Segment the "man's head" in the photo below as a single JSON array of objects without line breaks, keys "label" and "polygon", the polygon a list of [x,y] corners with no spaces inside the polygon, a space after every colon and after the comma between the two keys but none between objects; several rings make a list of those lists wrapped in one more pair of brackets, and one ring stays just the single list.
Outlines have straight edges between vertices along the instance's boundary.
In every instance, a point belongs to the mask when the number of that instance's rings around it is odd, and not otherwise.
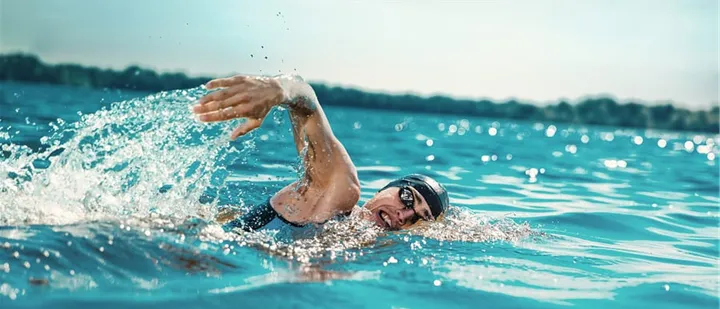
[{"label": "man's head", "polygon": [[408,228],[420,219],[428,221],[436,220],[449,206],[449,198],[445,187],[433,179],[425,175],[411,174],[391,182],[377,192],[375,196],[366,202],[364,207],[372,213],[372,218],[378,226],[391,230],[398,230]]}]

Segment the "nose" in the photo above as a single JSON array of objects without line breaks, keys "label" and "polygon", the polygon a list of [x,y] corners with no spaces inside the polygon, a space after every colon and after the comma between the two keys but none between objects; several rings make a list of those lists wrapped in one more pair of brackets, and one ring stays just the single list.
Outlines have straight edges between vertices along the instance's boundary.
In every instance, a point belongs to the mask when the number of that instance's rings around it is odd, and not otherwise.
[{"label": "nose", "polygon": [[397,217],[400,224],[401,225],[403,225],[410,220],[415,216],[415,214],[414,210],[405,208],[397,211]]}]

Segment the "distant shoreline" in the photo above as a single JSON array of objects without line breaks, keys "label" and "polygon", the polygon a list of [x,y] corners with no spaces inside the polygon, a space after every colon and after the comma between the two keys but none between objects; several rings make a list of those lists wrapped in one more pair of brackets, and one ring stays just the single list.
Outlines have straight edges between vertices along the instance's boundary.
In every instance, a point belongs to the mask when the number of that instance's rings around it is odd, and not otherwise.
[{"label": "distant shoreline", "polygon": [[[561,101],[556,104],[541,107],[513,100],[498,102],[487,100],[462,100],[441,96],[422,97],[408,94],[404,95],[393,94],[373,93],[355,89],[335,87],[317,83],[311,83],[322,104],[330,106],[345,106],[372,109],[396,110],[442,114],[477,116],[492,118],[594,125],[602,125],[631,128],[720,133],[719,113],[720,109],[717,105],[706,111],[692,111],[674,106],[670,103],[662,105],[647,106],[632,102],[621,104],[610,98],[591,98],[579,101],[576,105]],[[122,71],[103,69],[72,64],[62,64],[52,65],[42,62],[37,56],[17,53],[0,55],[0,81],[32,82],[75,86],[99,89],[118,89],[145,92],[155,92],[196,87],[212,79],[214,77],[189,77],[182,73],[161,73],[135,66],[130,66]]]}]

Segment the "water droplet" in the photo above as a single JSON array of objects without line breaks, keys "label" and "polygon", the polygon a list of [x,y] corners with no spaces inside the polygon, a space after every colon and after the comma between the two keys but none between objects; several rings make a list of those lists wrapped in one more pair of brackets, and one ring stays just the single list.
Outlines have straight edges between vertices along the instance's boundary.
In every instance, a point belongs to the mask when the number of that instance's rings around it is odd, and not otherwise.
[{"label": "water droplet", "polygon": [[623,160],[618,160],[617,162],[617,166],[623,168],[627,167],[627,162]]},{"label": "water droplet", "polygon": [[685,150],[688,152],[692,152],[694,148],[694,145],[692,141],[686,141],[684,145]]},{"label": "water droplet", "polygon": [[15,258],[19,258],[19,252],[15,251],[16,252],[13,252],[12,256]]},{"label": "water droplet", "polygon": [[606,141],[610,142],[614,140],[614,133],[604,132],[601,134],[601,138]]},{"label": "water droplet", "polygon": [[587,135],[583,135],[581,138],[581,142],[585,144],[587,144],[589,141],[589,137]]},{"label": "water droplet", "polygon": [[492,127],[488,129],[488,134],[491,136],[495,136],[497,133],[497,129],[493,127]]},{"label": "water droplet", "polygon": [[490,158],[490,156],[486,155],[485,155],[481,156],[482,163],[483,162],[489,162]]},{"label": "water droplet", "polygon": [[434,280],[433,284],[436,286],[441,286],[442,282],[439,280]]},{"label": "water droplet", "polygon": [[665,148],[667,144],[667,142],[663,139],[659,139],[657,142],[658,147],[663,148]]},{"label": "water droplet", "polygon": [[711,161],[713,161],[715,158],[716,157],[714,153],[708,153],[707,155],[707,159]]},{"label": "water droplet", "polygon": [[427,161],[433,161],[435,158],[435,156],[433,155],[428,155],[426,158]]},{"label": "water droplet", "polygon": [[557,130],[557,128],[553,125],[549,125],[546,131],[546,136],[549,137],[553,137],[555,134]]},{"label": "water droplet", "polygon": [[568,145],[566,145],[565,150],[565,151],[569,153],[574,154],[577,152],[577,146],[572,144]]},{"label": "water droplet", "polygon": [[71,270],[70,269],[69,274],[74,276],[75,275],[75,271],[73,270]]},{"label": "water droplet", "polygon": [[706,145],[698,145],[696,149],[699,154],[706,154],[710,152],[711,148],[710,146]]},{"label": "water droplet", "polygon": [[100,252],[104,252],[104,247],[100,247],[99,250]]},{"label": "water droplet", "polygon": [[355,122],[353,125],[354,129],[360,129],[362,127],[360,122]]},{"label": "water droplet", "polygon": [[633,143],[635,143],[637,145],[641,145],[643,142],[643,138],[640,136],[635,136],[633,139]]},{"label": "water droplet", "polygon": [[432,147],[434,143],[435,142],[431,139],[427,139],[429,140],[426,140],[426,144],[428,147]]},{"label": "water droplet", "polygon": [[24,267],[29,269],[31,265],[30,264],[28,261],[25,261],[23,264]]},{"label": "water droplet", "polygon": [[388,259],[387,263],[392,264],[394,264],[398,262],[397,259],[392,256]]},{"label": "water droplet", "polygon": [[456,133],[458,128],[457,127],[455,124],[453,124],[448,127],[448,132],[449,134],[453,134]]},{"label": "water droplet", "polygon": [[525,171],[525,175],[531,176],[529,177],[531,178],[535,178],[536,175],[537,177],[538,171],[537,169],[533,167],[534,168],[529,169]]},{"label": "water droplet", "polygon": [[49,257],[49,252],[45,250],[44,252],[43,250],[43,254],[45,257]]},{"label": "water droplet", "polygon": [[506,156],[506,160],[512,160],[513,157],[512,154],[507,154]]},{"label": "water droplet", "polygon": [[665,284],[664,287],[665,290],[668,291],[669,291],[670,288],[668,284]]}]

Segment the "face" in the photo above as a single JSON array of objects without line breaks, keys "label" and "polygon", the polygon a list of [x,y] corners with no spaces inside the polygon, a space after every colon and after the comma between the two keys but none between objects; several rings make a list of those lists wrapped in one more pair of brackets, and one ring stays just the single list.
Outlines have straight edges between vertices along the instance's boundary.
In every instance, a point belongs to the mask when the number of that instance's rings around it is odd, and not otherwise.
[{"label": "face", "polygon": [[379,192],[372,198],[365,203],[364,207],[371,212],[373,221],[380,227],[390,230],[400,230],[408,228],[414,224],[420,219],[428,221],[434,220],[430,208],[422,196],[413,187],[391,187]]}]

